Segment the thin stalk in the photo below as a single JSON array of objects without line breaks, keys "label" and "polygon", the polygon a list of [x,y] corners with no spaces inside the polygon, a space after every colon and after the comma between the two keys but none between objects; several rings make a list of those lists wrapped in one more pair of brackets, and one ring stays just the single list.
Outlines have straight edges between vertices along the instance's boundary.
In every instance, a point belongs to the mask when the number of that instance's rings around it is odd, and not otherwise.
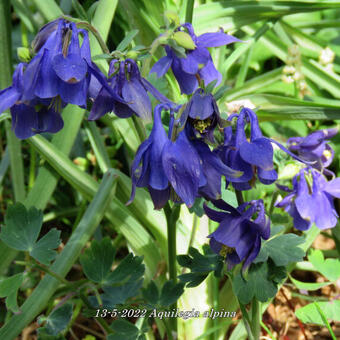
[{"label": "thin stalk", "polygon": [[314,302],[314,304],[318,311],[324,323],[324,324],[327,328],[333,340],[336,340],[336,337],[326,317],[324,313],[320,307],[317,302]]},{"label": "thin stalk", "polygon": [[268,212],[268,216],[270,217],[272,215],[274,207],[275,207],[275,203],[277,198],[278,198],[279,193],[280,192],[276,191],[272,194],[272,200],[271,198],[270,206]]},{"label": "thin stalk", "polygon": [[15,264],[25,266],[36,268],[52,276],[58,280],[62,283],[66,285],[70,285],[70,282],[65,279],[59,275],[50,270],[47,266],[40,264],[34,261],[35,262],[21,261],[15,261]]},{"label": "thin stalk", "polygon": [[250,326],[252,331],[253,336],[255,340],[258,340],[260,336],[260,332],[261,328],[260,329],[261,315],[261,305],[259,301],[255,298],[253,298],[252,303],[252,317]]},{"label": "thin stalk", "polygon": [[244,202],[242,191],[236,190],[235,191],[235,192],[238,204],[239,205],[243,204]]},{"label": "thin stalk", "polygon": [[132,119],[137,132],[139,138],[142,143],[146,138],[146,133],[145,128],[141,120],[134,115],[132,115]]},{"label": "thin stalk", "polygon": [[185,22],[188,23],[192,23],[193,14],[194,4],[194,0],[187,0],[186,3],[186,7]]},{"label": "thin stalk", "polygon": [[243,317],[242,320],[243,322],[248,335],[249,340],[256,340],[253,335],[250,324],[250,319],[247,311],[245,307],[242,303],[239,302],[240,309]]},{"label": "thin stalk", "polygon": [[260,320],[260,324],[262,328],[266,331],[271,338],[273,340],[277,340],[276,338],[265,324],[261,321]]},{"label": "thin stalk", "polygon": [[[0,0],[0,23],[1,21],[0,30],[0,65],[2,66],[2,70],[0,73],[0,88],[3,89],[11,84],[12,72],[11,36],[11,19],[10,2],[5,0]],[[9,122],[5,120],[5,124],[7,139],[7,144],[9,148],[12,182],[14,193],[14,197],[16,201],[23,201],[25,197],[25,189],[23,165],[23,158],[21,152],[21,143],[15,136],[11,129]]]},{"label": "thin stalk", "polygon": [[[167,224],[168,248],[168,267],[170,280],[172,280],[175,284],[177,281],[177,269],[176,262],[177,264],[176,254],[177,256],[176,247],[176,226],[180,211],[180,205],[175,205],[171,208],[168,202],[164,208],[165,216],[166,214]],[[173,326],[173,330],[177,333],[177,318],[172,320]],[[177,306],[177,301],[169,308],[176,310]]]},{"label": "thin stalk", "polygon": [[30,147],[30,163],[29,176],[28,187],[30,191],[33,186],[34,186],[35,179],[36,161],[37,155],[35,150],[31,145]]},{"label": "thin stalk", "polygon": [[[61,277],[65,277],[80,254],[82,249],[86,244],[98,226],[104,215],[106,210],[113,198],[114,193],[116,177],[110,169],[104,176],[102,181],[94,198],[85,213],[82,219],[65,246],[63,250],[57,257],[55,261],[49,269]],[[22,313],[13,316],[0,330],[0,339],[12,340],[19,335],[23,328],[33,320],[45,307],[49,300],[57,289],[60,283],[57,279],[47,274],[43,278],[30,296],[20,308]]]}]

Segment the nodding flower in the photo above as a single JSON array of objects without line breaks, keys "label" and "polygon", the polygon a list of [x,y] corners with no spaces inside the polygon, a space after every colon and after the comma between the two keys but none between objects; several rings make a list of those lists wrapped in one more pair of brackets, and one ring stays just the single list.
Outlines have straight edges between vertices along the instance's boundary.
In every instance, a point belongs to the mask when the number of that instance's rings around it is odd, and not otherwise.
[{"label": "nodding flower", "polygon": [[206,214],[210,219],[219,223],[218,227],[213,233],[209,235],[211,249],[216,253],[224,256],[229,270],[237,264],[243,261],[243,270],[247,268],[252,263],[259,253],[261,246],[261,239],[267,240],[270,235],[270,219],[265,214],[264,204],[262,200],[255,200],[241,204],[238,208],[234,208],[222,200],[211,201],[213,205],[220,210],[213,210],[204,203],[204,209]]},{"label": "nodding flower", "polygon": [[[232,184],[236,190],[250,190],[256,178],[256,174],[261,183],[266,184],[271,184],[275,182],[278,176],[273,163],[273,148],[272,143],[277,145],[292,157],[301,162],[309,164],[310,162],[305,161],[295,155],[275,140],[263,136],[259,126],[258,119],[254,111],[248,108],[243,108],[240,113],[229,116],[228,121],[237,118],[235,133],[231,125],[224,129],[224,145],[220,147],[218,152],[224,163],[233,169],[242,171],[243,175],[235,179]],[[248,142],[245,130],[246,124],[250,124],[250,137]]]},{"label": "nodding flower", "polygon": [[332,129],[327,129],[315,131],[305,137],[292,137],[287,140],[287,144],[290,151],[295,152],[303,159],[309,161],[316,161],[312,166],[319,170],[323,170],[326,166],[327,167],[331,164],[334,157],[334,151],[328,143],[331,138],[335,136],[338,132],[338,128],[330,128]]},{"label": "nodding flower", "polygon": [[[29,63],[20,63],[14,72],[12,85],[0,92],[0,113],[10,108],[12,119],[12,127],[17,137],[21,139],[27,138],[37,133],[48,132],[58,132],[63,126],[63,121],[60,115],[61,109],[68,103],[77,105],[86,108],[89,95],[89,86],[94,76],[98,83],[105,83],[105,78],[91,60],[88,32],[82,29],[78,29],[75,23],[69,22],[63,19],[59,19],[44,26],[38,33],[33,43],[33,49],[36,54]],[[80,35],[82,39],[82,45],[79,40]]]},{"label": "nodding flower", "polygon": [[338,215],[334,207],[333,197],[340,198],[340,178],[336,178],[328,182],[325,177],[317,170],[311,167],[308,167],[301,170],[293,179],[293,189],[284,189],[290,193],[275,205],[282,208],[291,215],[293,219],[294,227],[300,230],[308,230],[314,222],[319,229],[325,229],[334,227],[337,223]]},{"label": "nodding flower", "polygon": [[132,176],[132,190],[131,197],[128,203],[132,202],[134,198],[136,187],[147,187],[154,203],[155,209],[161,209],[169,199],[179,203],[184,202],[189,208],[193,205],[196,198],[200,195],[214,199],[220,195],[220,183],[222,174],[228,177],[229,180],[240,175],[240,173],[229,168],[223,164],[217,155],[213,153],[207,145],[200,141],[190,141],[187,135],[186,129],[181,130],[175,140],[171,140],[171,134],[172,128],[169,129],[169,137],[166,133],[161,120],[161,114],[162,110],[174,110],[169,104],[160,104],[155,107],[154,114],[154,124],[150,136],[142,143],[138,149],[131,168]]},{"label": "nodding flower", "polygon": [[168,45],[165,46],[166,55],[157,61],[153,66],[150,72],[155,72],[159,78],[164,75],[168,70],[171,67],[180,87],[182,93],[187,94],[193,93],[199,85],[198,79],[203,80],[206,86],[213,81],[217,80],[216,86],[221,82],[222,75],[215,69],[208,47],[216,47],[226,45],[240,40],[230,35],[228,35],[222,32],[210,33],[206,33],[196,37],[192,26],[190,23],[186,23],[176,28],[176,32],[185,29],[190,36],[194,44],[194,48],[185,50],[186,57],[181,57],[177,56],[174,50]]},{"label": "nodding flower", "polygon": [[90,115],[88,120],[96,120],[106,113],[113,111],[119,118],[128,118],[134,114],[147,121],[151,121],[152,115],[152,107],[148,92],[150,93],[158,100],[162,103],[174,104],[167,98],[163,95],[145,79],[141,76],[137,65],[135,61],[131,59],[127,59],[124,61],[113,60],[110,64],[109,77],[110,75],[109,85],[112,90],[108,91],[107,87],[102,87],[99,92],[94,101]]}]

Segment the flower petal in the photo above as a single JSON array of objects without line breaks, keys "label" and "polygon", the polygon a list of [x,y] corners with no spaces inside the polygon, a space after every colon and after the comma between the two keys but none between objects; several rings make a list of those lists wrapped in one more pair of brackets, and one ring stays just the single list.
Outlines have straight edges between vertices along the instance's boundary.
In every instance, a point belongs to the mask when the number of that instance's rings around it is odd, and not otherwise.
[{"label": "flower petal", "polygon": [[198,36],[197,40],[197,44],[201,47],[216,47],[236,42],[240,42],[242,41],[230,35],[220,32],[216,32],[218,33],[206,33],[199,36]]}]

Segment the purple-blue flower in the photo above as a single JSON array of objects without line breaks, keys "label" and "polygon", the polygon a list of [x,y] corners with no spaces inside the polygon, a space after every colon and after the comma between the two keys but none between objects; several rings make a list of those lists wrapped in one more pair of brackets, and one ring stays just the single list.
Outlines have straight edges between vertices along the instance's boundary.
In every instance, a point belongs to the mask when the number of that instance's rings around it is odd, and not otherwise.
[{"label": "purple-blue flower", "polygon": [[267,240],[270,235],[270,220],[266,217],[265,212],[264,205],[262,200],[255,200],[241,204],[237,209],[234,208],[222,200],[211,201],[214,206],[220,210],[216,211],[204,204],[204,209],[206,214],[210,219],[219,223],[218,227],[213,233],[209,235],[211,248],[216,253],[225,257],[229,269],[243,261],[243,269],[246,269],[252,263],[259,253],[261,246],[261,239]]},{"label": "purple-blue flower", "polygon": [[[248,108],[243,108],[238,116],[236,113],[228,118],[229,121],[237,117],[236,130],[234,133],[231,125],[224,129],[224,145],[219,148],[219,154],[224,163],[233,169],[242,171],[243,175],[233,181],[234,188],[238,190],[250,190],[256,178],[256,174],[261,183],[266,184],[271,184],[277,180],[277,174],[273,164],[273,150],[272,143],[274,143],[294,158],[300,161],[302,161],[279,143],[272,139],[263,136],[259,126],[258,118],[252,110]],[[248,123],[250,124],[250,137],[248,141],[246,134],[245,128]]]},{"label": "purple-blue flower", "polygon": [[17,138],[22,139],[28,138],[38,133],[47,132],[55,133],[62,129],[63,123],[60,113],[56,108],[58,105],[62,105],[62,103],[57,103],[52,100],[40,99],[36,97],[30,101],[26,101],[22,100],[24,88],[23,77],[25,64],[21,63],[17,67],[13,75],[13,82],[11,86],[1,91],[0,92],[0,113],[4,112],[6,109],[10,108],[12,120],[12,128]]},{"label": "purple-blue flower", "polygon": [[[0,92],[0,114],[10,107],[12,118],[12,127],[17,137],[21,139],[27,138],[37,133],[46,132],[57,132],[64,126],[60,113],[62,107],[69,103],[78,105],[85,108],[89,94],[89,85],[95,77],[99,83],[105,83],[105,78],[91,60],[89,40],[87,31],[80,29],[73,23],[68,22],[63,19],[59,19],[44,26],[39,32],[33,43],[33,48],[36,54],[28,64],[22,63],[18,65],[14,73],[12,85]],[[81,35],[83,44],[78,41]]]},{"label": "purple-blue flower", "polygon": [[209,142],[213,143],[215,142],[214,135],[214,130],[217,125],[221,125],[221,119],[219,109],[217,105],[216,101],[211,93],[206,93],[202,88],[197,89],[188,103],[180,118],[180,124],[182,125],[187,124],[191,127],[190,132],[197,137],[201,137],[206,138]]},{"label": "purple-blue flower", "polygon": [[192,39],[195,45],[194,50],[186,50],[186,58],[178,57],[173,49],[167,45],[165,47],[166,55],[157,61],[152,68],[150,72],[156,72],[157,76],[160,77],[164,75],[168,70],[171,67],[174,74],[179,84],[182,93],[189,94],[193,93],[197,88],[199,84],[198,79],[203,80],[205,85],[208,85],[212,81],[217,80],[217,86],[221,81],[222,76],[216,69],[213,63],[208,47],[216,47],[229,44],[240,40],[223,32],[211,33],[206,33],[199,36],[195,35],[192,25],[189,23],[185,23],[177,28],[175,31],[179,31],[185,29]]},{"label": "purple-blue flower", "polygon": [[287,140],[287,144],[290,151],[295,152],[303,159],[309,161],[315,161],[314,167],[320,170],[330,165],[334,157],[334,151],[328,143],[328,141],[338,133],[338,128],[330,128],[332,129],[327,129],[315,131],[305,137],[292,137]]},{"label": "purple-blue flower", "polygon": [[293,190],[285,190],[291,192],[276,205],[277,207],[281,207],[293,217],[294,227],[300,230],[308,230],[314,222],[319,229],[325,229],[334,227],[337,223],[338,215],[334,207],[333,197],[340,198],[340,178],[336,178],[328,182],[324,176],[318,171],[310,167],[301,170],[293,179]]},{"label": "purple-blue flower", "polygon": [[154,203],[155,209],[161,209],[169,199],[179,203],[184,202],[188,207],[192,206],[196,198],[201,195],[215,200],[220,194],[220,187],[221,175],[226,175],[229,181],[241,174],[231,169],[224,165],[216,154],[212,152],[208,146],[201,141],[197,140],[189,140],[185,129],[180,132],[175,141],[171,140],[172,127],[170,126],[168,137],[161,122],[161,113],[163,109],[172,111],[172,107],[168,104],[158,104],[154,111],[154,124],[149,138],[142,143],[138,149],[131,168],[132,176],[132,191],[129,203],[131,203],[134,198],[136,187],[147,187]]},{"label": "purple-blue flower", "polygon": [[148,92],[152,94],[158,101],[165,103],[172,103],[145,79],[141,76],[137,65],[135,61],[131,59],[127,59],[124,61],[113,60],[110,64],[109,77],[109,85],[112,90],[109,92],[107,88],[103,86],[100,90],[94,101],[91,112],[89,116],[89,120],[96,120],[108,112],[114,112],[119,118],[128,118],[134,114],[146,120],[151,120],[152,114],[152,107]]}]

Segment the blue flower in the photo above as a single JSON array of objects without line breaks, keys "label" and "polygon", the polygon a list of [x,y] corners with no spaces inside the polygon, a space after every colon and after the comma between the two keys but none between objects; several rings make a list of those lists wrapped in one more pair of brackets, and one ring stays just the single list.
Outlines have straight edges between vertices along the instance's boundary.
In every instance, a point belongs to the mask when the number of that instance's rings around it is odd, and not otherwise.
[{"label": "blue flower", "polygon": [[215,99],[211,93],[206,93],[202,88],[197,89],[188,103],[180,118],[180,123],[182,126],[186,123],[191,127],[190,132],[197,137],[202,137],[207,139],[210,143],[215,143],[214,134],[214,130],[217,125],[222,125],[222,122],[217,104]]},{"label": "blue flower", "polygon": [[314,167],[320,170],[330,165],[334,157],[334,151],[328,143],[329,139],[335,136],[338,132],[338,128],[333,128],[331,129],[326,129],[312,132],[312,133],[305,137],[292,137],[287,140],[287,144],[290,151],[295,152],[303,159],[309,161],[315,161]]},{"label": "blue flower", "polygon": [[[200,195],[214,199],[220,196],[220,183],[222,174],[226,176],[231,181],[233,177],[240,176],[239,172],[233,170],[224,165],[216,154],[211,151],[209,147],[199,140],[189,140],[185,129],[180,132],[174,142],[167,135],[162,124],[161,117],[161,113],[163,109],[172,111],[174,109],[168,104],[158,104],[154,111],[154,124],[149,138],[142,143],[138,149],[131,168],[132,176],[132,190],[131,197],[128,203],[131,203],[134,198],[136,187],[147,187],[154,203],[155,209],[161,209],[169,199],[179,203],[184,202],[188,207],[192,206],[196,198]],[[170,123],[169,135],[171,136],[172,132],[172,127]]]},{"label": "blue flower", "polygon": [[293,179],[293,190],[285,190],[291,192],[276,205],[277,207],[281,207],[293,217],[294,227],[300,230],[308,230],[313,222],[320,229],[325,229],[334,227],[337,223],[338,215],[334,207],[333,201],[333,197],[340,198],[340,178],[336,178],[328,182],[324,176],[318,171],[310,167],[301,170]]},{"label": "blue flower", "polygon": [[[2,112],[9,108],[12,116],[12,128],[17,138],[22,139],[28,138],[38,133],[47,132],[54,133],[59,131],[63,126],[63,121],[59,112],[55,108],[59,105],[63,105],[59,102],[54,102],[48,99],[46,100],[42,100],[36,97],[30,101],[23,101],[22,98],[24,89],[23,80],[23,75],[25,64],[20,63],[17,67],[13,75],[13,81],[12,86],[0,91],[0,112]],[[39,106],[39,110],[35,108]]]},{"label": "blue flower", "polygon": [[[224,128],[224,146],[219,149],[219,154],[224,163],[233,169],[242,171],[243,175],[233,181],[234,188],[238,190],[250,190],[256,178],[256,174],[262,184],[271,184],[277,180],[277,174],[273,164],[273,150],[272,143],[274,143],[287,153],[297,160],[302,161],[301,159],[293,154],[279,143],[272,139],[263,136],[259,126],[258,118],[254,112],[248,108],[243,108],[239,115],[232,115],[227,119],[230,121],[236,117],[237,118],[235,134],[231,126]],[[246,123],[250,123],[250,137],[248,142],[245,130]]]},{"label": "blue flower", "polygon": [[109,84],[111,92],[104,85],[100,90],[94,101],[90,115],[88,120],[94,120],[99,118],[106,113],[113,111],[119,118],[128,118],[134,114],[146,120],[151,120],[152,114],[152,108],[150,99],[147,92],[150,92],[158,101],[171,104],[171,101],[164,96],[158,91],[145,79],[141,76],[137,65],[135,61],[131,59],[127,59],[120,62],[116,60],[111,61],[110,66],[109,75],[111,78]]},{"label": "blue flower", "polygon": [[216,253],[225,257],[229,269],[243,261],[243,269],[246,269],[252,263],[259,253],[261,246],[261,239],[267,240],[270,235],[270,220],[266,217],[265,212],[264,205],[262,200],[256,200],[244,203],[236,209],[231,206],[222,200],[211,201],[215,207],[224,211],[217,211],[210,208],[204,203],[204,209],[206,214],[210,219],[219,223],[218,227],[213,233],[209,235],[211,248]]},{"label": "blue flower", "polygon": [[[74,23],[70,23],[61,18],[44,26],[39,32],[33,43],[33,49],[37,53],[28,64],[20,63],[13,74],[13,84],[0,92],[0,113],[9,108],[11,109],[12,119],[12,127],[17,137],[23,139],[42,132],[57,132],[64,126],[60,114],[61,108],[70,103],[86,108],[87,101],[90,91],[90,85],[95,77],[98,83],[105,85],[105,78],[91,60],[89,40],[87,31],[78,28]],[[81,36],[83,41],[80,47],[79,36]]]},{"label": "blue flower", "polygon": [[229,44],[240,40],[233,37],[222,32],[212,33],[206,33],[199,36],[195,35],[192,25],[189,22],[178,27],[175,31],[179,31],[185,28],[191,37],[196,47],[192,50],[187,50],[185,58],[177,56],[174,50],[169,46],[165,46],[166,55],[157,61],[152,68],[150,72],[155,72],[159,78],[164,75],[171,66],[171,68],[179,84],[182,93],[189,94],[193,93],[199,85],[198,79],[203,80],[206,85],[215,80],[217,80],[217,86],[221,81],[222,76],[216,69],[214,65],[210,54],[207,47],[215,47]]}]

